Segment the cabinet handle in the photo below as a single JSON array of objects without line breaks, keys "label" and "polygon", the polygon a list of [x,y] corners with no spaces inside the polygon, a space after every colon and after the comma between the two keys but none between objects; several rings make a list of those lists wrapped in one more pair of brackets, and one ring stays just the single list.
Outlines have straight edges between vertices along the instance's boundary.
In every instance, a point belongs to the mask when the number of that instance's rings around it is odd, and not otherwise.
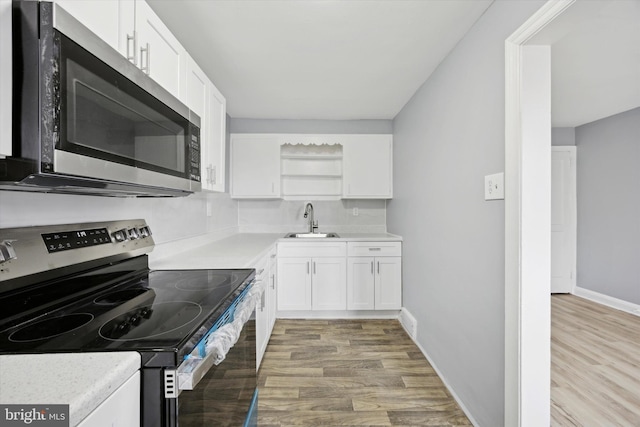
[{"label": "cabinet handle", "polygon": [[379,247],[371,247],[370,246],[369,251],[381,251],[381,248]]},{"label": "cabinet handle", "polygon": [[271,279],[272,289],[275,289],[275,276],[273,275],[271,275]]},{"label": "cabinet handle", "polygon": [[[147,42],[146,47],[141,47],[140,50],[141,57],[140,60],[140,68],[145,74],[150,75],[150,44],[148,43]],[[143,65],[143,57],[145,57],[146,55],[146,65]]]},{"label": "cabinet handle", "polygon": [[313,262],[313,273],[315,276],[316,272],[316,262]]},{"label": "cabinet handle", "polygon": [[380,263],[378,260],[377,265],[377,273],[379,276],[380,272]]},{"label": "cabinet handle", "polygon": [[373,276],[374,272],[374,263],[375,262],[371,261],[371,273]]},{"label": "cabinet handle", "polygon": [[[136,54],[137,50],[136,41],[136,35],[134,31],[133,35],[126,34],[127,42],[126,40],[126,45],[127,59],[135,65],[137,65],[136,62]],[[130,42],[132,42],[132,47],[131,51],[134,53],[132,55],[130,52]]]},{"label": "cabinet handle", "polygon": [[310,272],[310,263],[308,260],[306,264],[307,266],[307,273],[309,276]]}]

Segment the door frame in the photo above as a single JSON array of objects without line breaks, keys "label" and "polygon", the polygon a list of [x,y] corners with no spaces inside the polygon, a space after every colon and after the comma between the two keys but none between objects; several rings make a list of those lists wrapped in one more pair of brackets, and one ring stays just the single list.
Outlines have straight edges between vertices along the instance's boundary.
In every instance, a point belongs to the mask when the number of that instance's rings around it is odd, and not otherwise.
[{"label": "door frame", "polygon": [[570,252],[569,257],[571,266],[570,294],[574,294],[576,287],[577,263],[577,162],[577,146],[551,146],[552,156],[554,152],[568,152],[570,160],[570,175],[567,184],[570,207],[568,214],[571,222],[569,232],[570,246]]},{"label": "door frame", "polygon": [[551,117],[550,100],[550,46],[525,46],[529,40],[573,4],[576,0],[549,0],[505,41],[505,397],[504,425],[530,427],[550,424],[550,161]]}]

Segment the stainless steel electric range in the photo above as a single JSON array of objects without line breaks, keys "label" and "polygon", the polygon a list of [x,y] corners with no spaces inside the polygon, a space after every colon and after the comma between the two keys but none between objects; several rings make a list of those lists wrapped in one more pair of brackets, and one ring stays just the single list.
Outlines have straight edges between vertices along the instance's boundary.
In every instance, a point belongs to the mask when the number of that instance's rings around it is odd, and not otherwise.
[{"label": "stainless steel electric range", "polygon": [[[257,298],[254,269],[150,271],[147,254],[154,246],[152,232],[143,219],[110,222],[4,229],[0,232],[0,354],[72,352],[138,351],[141,355],[141,425],[157,427],[233,425],[256,425],[255,302]],[[223,372],[230,369],[237,371],[231,374]]]}]

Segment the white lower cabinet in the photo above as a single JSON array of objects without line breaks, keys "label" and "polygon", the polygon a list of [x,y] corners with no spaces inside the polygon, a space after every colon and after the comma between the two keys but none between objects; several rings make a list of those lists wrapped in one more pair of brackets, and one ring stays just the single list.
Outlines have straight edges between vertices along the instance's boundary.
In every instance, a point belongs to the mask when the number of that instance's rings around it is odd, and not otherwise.
[{"label": "white lower cabinet", "polygon": [[275,266],[276,251],[274,247],[268,254],[257,263],[256,268],[256,280],[261,282],[264,288],[263,295],[256,308],[256,346],[257,370],[259,368],[271,335],[275,321],[276,304],[275,283],[276,272]]},{"label": "white lower cabinet", "polygon": [[296,310],[310,310],[312,302],[311,299],[311,289],[310,258],[284,258],[278,257],[278,284],[277,288],[278,302],[277,307],[279,311]]},{"label": "white lower cabinet", "polygon": [[140,426],[140,372],[138,371],[114,392],[92,412],[78,424],[78,427],[103,427],[124,426],[131,427]]},{"label": "white lower cabinet", "polygon": [[311,265],[312,303],[311,310],[346,310],[346,259],[343,257],[332,257],[330,258],[314,258],[310,259]]},{"label": "white lower cabinet", "polygon": [[348,242],[347,294],[347,310],[399,310],[402,306],[401,242]]},{"label": "white lower cabinet", "polygon": [[279,311],[318,310],[346,310],[346,242],[300,243],[279,243],[278,248],[278,262],[277,295]]}]

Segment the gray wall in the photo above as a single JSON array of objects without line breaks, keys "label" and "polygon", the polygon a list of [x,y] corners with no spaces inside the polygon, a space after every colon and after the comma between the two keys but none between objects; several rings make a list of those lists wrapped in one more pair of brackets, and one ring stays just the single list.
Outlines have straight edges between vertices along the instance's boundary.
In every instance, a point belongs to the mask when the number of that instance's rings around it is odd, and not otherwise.
[{"label": "gray wall", "polygon": [[577,209],[578,213],[577,256],[577,286],[640,305],[640,111],[640,107],[632,110],[577,127],[576,132],[577,158]]},{"label": "gray wall", "polygon": [[360,133],[367,134],[389,134],[393,133],[393,120],[283,120],[251,119],[231,118],[231,133],[276,133],[323,134],[356,134]]},{"label": "gray wall", "polygon": [[575,135],[575,128],[569,127],[553,127],[551,134],[551,142],[552,146],[576,146]]},{"label": "gray wall", "polygon": [[491,427],[504,425],[504,297],[504,201],[483,201],[484,175],[504,171],[505,86],[504,41],[545,2],[537,1],[495,1],[394,120],[394,198],[387,205],[387,231],[403,235],[403,304],[418,320],[418,341],[430,356],[448,383],[480,426]]}]

